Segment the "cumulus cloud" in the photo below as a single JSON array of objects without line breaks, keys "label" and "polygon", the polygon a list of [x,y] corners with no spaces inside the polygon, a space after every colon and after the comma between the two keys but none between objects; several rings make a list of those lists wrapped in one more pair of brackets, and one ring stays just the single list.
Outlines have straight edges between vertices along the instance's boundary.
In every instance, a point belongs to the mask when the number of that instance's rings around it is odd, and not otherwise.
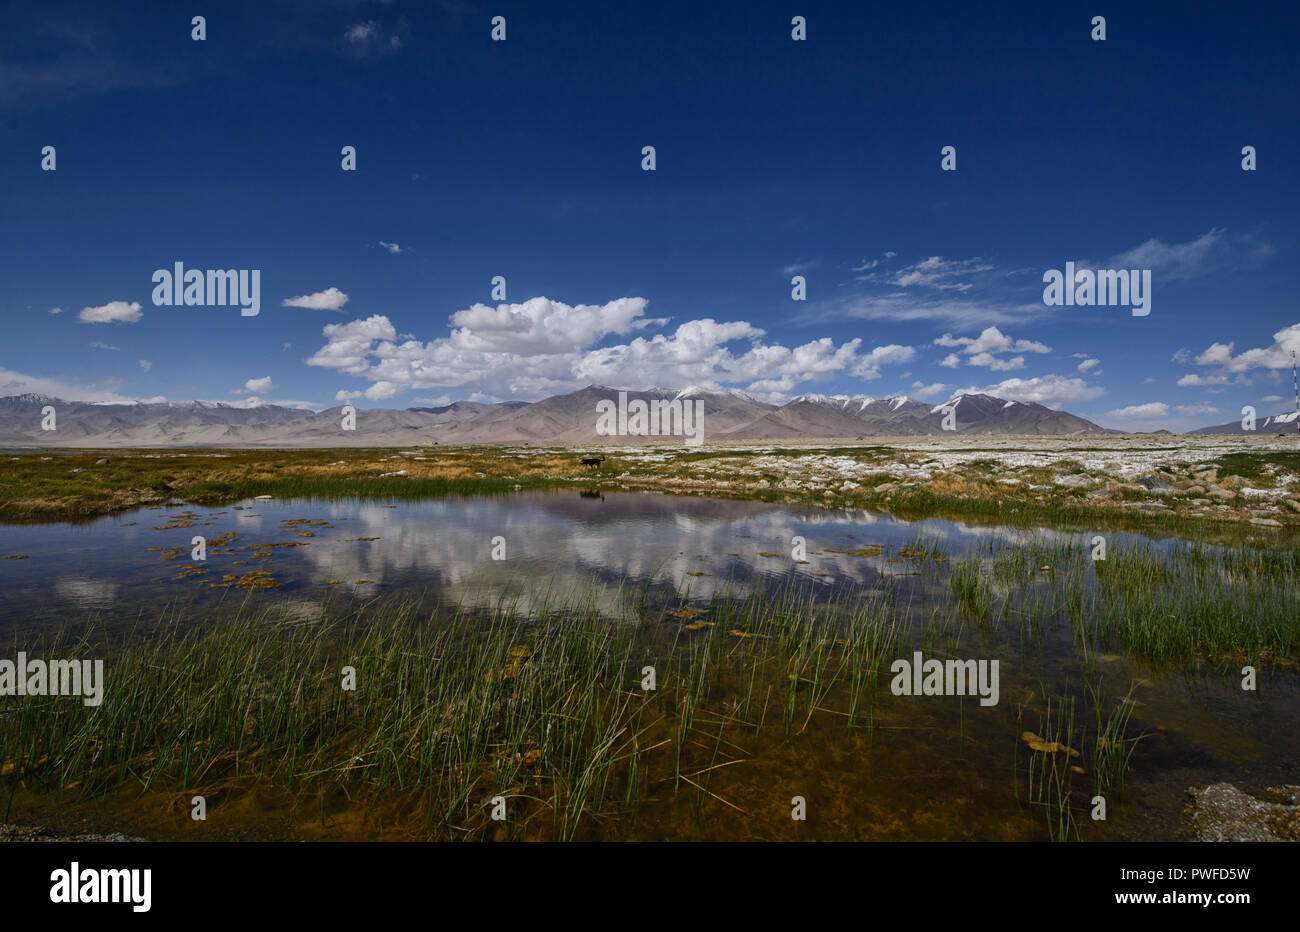
[{"label": "cumulus cloud", "polygon": [[1169,414],[1169,406],[1161,401],[1129,406],[1107,412],[1107,417],[1127,420],[1131,419],[1135,420],[1159,418],[1166,418]]},{"label": "cumulus cloud", "polygon": [[56,315],[62,313],[63,308],[59,307],[51,307],[48,312],[49,314]]},{"label": "cumulus cloud", "polygon": [[962,347],[961,352],[969,355],[994,354],[1009,352],[1027,352],[1045,354],[1051,352],[1051,348],[1037,341],[1022,339],[1013,339],[1002,333],[995,325],[984,329],[978,337],[953,337],[951,333],[946,333],[934,341],[935,345],[951,348]]},{"label": "cumulus cloud", "polygon": [[[705,388],[740,386],[752,393],[773,397],[787,393],[802,382],[844,375],[866,380],[880,378],[883,366],[906,362],[914,357],[915,349],[891,343],[862,353],[860,338],[837,344],[829,337],[794,346],[765,342],[765,331],[745,321],[722,322],[709,318],[686,321],[670,332],[638,336],[637,331],[666,324],[668,320],[645,318],[646,299],[634,297],[620,298],[601,305],[571,305],[538,296],[520,304],[476,305],[452,314],[450,335],[427,342],[399,339],[393,323],[384,315],[324,327],[327,342],[307,362],[371,381],[370,389],[341,391],[338,397],[386,398],[409,389],[477,391],[488,397],[531,397],[572,390],[589,383],[634,387],[698,385]],[[621,337],[625,341],[604,345],[608,339]]]},{"label": "cumulus cloud", "polygon": [[1291,367],[1291,353],[1295,352],[1300,356],[1300,322],[1274,332],[1272,345],[1250,349],[1234,354],[1235,342],[1213,343],[1192,360],[1197,366],[1218,367],[1221,373],[1242,373],[1255,369],[1281,370]]},{"label": "cumulus cloud", "polygon": [[1020,354],[1006,359],[999,354],[1010,353],[1051,353],[1051,348],[1037,341],[1022,339],[1013,339],[1000,331],[995,325],[986,328],[976,337],[955,337],[950,333],[945,333],[933,341],[933,345],[948,348],[957,348],[957,352],[948,354],[938,365],[948,368],[957,368],[960,364],[959,353],[967,356],[966,365],[988,368],[993,371],[1012,371],[1025,369],[1025,359]]},{"label": "cumulus cloud", "polygon": [[849,374],[868,381],[881,378],[881,366],[906,363],[912,361],[916,354],[914,348],[896,344],[874,347],[870,352],[860,355]]},{"label": "cumulus cloud", "polygon": [[93,307],[85,307],[79,312],[78,317],[81,321],[92,323],[125,322],[137,322],[142,318],[140,302],[113,301],[101,306]]},{"label": "cumulus cloud", "polygon": [[331,286],[325,290],[311,294],[288,298],[282,301],[282,306],[321,310],[339,310],[348,302],[348,295],[342,292],[338,288]]},{"label": "cumulus cloud", "polygon": [[1051,407],[1068,403],[1095,399],[1104,393],[1104,389],[1089,384],[1080,378],[1051,374],[1027,379],[1017,377],[980,388],[971,388],[966,391],[988,394],[1004,399],[1039,403]]},{"label": "cumulus cloud", "polygon": [[1099,360],[1095,358],[1086,358],[1080,362],[1076,368],[1079,373],[1087,374],[1099,365]]},{"label": "cumulus cloud", "polygon": [[259,378],[250,378],[245,383],[244,390],[248,392],[262,394],[272,391],[272,378],[269,376]]},{"label": "cumulus cloud", "polygon": [[[647,301],[643,298],[620,298],[603,305],[570,305],[537,296],[521,304],[502,304],[494,308],[479,303],[451,315],[452,331],[448,344],[456,349],[476,353],[513,353],[528,355],[570,352],[587,346],[609,335],[621,335],[653,325],[662,325],[668,321],[647,319],[643,317]],[[692,342],[727,340],[762,334],[747,323],[721,324],[706,319],[683,325],[683,338]]]},{"label": "cumulus cloud", "polygon": [[1210,415],[1219,413],[1217,407],[1209,404],[1192,404],[1188,405],[1175,405],[1174,409],[1179,415],[1190,416],[1199,416]]},{"label": "cumulus cloud", "polygon": [[391,254],[401,254],[403,250],[399,244],[387,242],[380,240],[379,245]]}]

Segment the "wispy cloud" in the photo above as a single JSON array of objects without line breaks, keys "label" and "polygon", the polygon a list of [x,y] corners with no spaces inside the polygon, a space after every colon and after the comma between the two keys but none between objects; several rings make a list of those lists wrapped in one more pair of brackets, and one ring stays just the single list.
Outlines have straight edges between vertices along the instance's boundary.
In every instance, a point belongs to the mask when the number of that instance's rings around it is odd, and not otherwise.
[{"label": "wispy cloud", "polygon": [[1222,228],[1214,228],[1188,242],[1169,244],[1157,238],[1150,238],[1137,246],[1113,255],[1101,263],[1080,263],[1084,266],[1117,269],[1149,269],[1163,281],[1172,281],[1196,278],[1229,268],[1254,267],[1273,254],[1273,247],[1248,235],[1230,235]]}]

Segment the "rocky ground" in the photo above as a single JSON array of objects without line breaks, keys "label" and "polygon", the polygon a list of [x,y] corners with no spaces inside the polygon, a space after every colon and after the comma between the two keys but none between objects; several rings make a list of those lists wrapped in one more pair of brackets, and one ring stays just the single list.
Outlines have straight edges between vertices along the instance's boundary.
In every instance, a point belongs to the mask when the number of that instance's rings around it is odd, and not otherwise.
[{"label": "rocky ground", "polygon": [[1280,841],[1300,841],[1300,786],[1286,785],[1266,788],[1257,795],[1249,794],[1228,783],[1220,783],[1201,788],[1190,788],[1188,792],[1191,802],[1191,819],[1196,839],[1200,841],[1257,842]]},{"label": "rocky ground", "polygon": [[[947,516],[1008,515],[1002,506],[1019,506],[1018,518],[1031,521],[1105,513],[1152,523],[1169,516],[1246,526],[1258,537],[1280,529],[1300,532],[1300,438],[1224,435],[1116,435],[1064,437],[951,435],[830,442],[731,443],[690,446],[677,442],[601,445],[590,448],[562,444],[290,451],[286,450],[184,451],[13,455],[0,462],[0,516],[8,520],[91,516],[174,500],[218,504],[258,494],[420,494],[420,483],[457,483],[458,491],[503,491],[582,483],[633,489],[821,503],[836,508],[872,508]],[[580,460],[598,450],[604,459],[592,468]]]},{"label": "rocky ground", "polygon": [[821,444],[694,448],[666,447],[609,449],[607,455],[622,467],[617,479],[671,488],[738,492],[773,489],[818,496],[829,502],[888,499],[919,490],[937,494],[1151,512],[1163,511],[1222,520],[1239,521],[1266,528],[1300,523],[1300,440],[1294,437],[1263,439],[1226,436],[1130,436],[1095,438],[953,437],[893,441],[883,446],[834,448]]},{"label": "rocky ground", "polygon": [[134,842],[146,841],[146,839],[129,836],[121,833],[101,834],[67,834],[55,832],[42,826],[21,826],[0,823],[0,842]]}]

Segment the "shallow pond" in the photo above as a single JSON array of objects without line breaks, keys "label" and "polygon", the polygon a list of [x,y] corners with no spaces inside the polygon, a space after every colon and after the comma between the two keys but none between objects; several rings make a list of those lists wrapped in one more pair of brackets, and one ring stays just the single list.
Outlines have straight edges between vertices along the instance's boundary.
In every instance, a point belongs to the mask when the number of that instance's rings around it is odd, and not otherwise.
[{"label": "shallow pond", "polygon": [[[1051,836],[1052,807],[1027,804],[1031,761],[1052,758],[1034,751],[1021,736],[1046,730],[1059,697],[1075,698],[1075,733],[1101,729],[1088,699],[1100,691],[1105,714],[1126,694],[1134,699],[1124,736],[1137,739],[1123,791],[1111,793],[1105,822],[1090,818],[1089,760],[1059,761],[1081,773],[1070,804],[1081,838],[1187,838],[1184,792],[1190,786],[1228,780],[1248,788],[1295,781],[1300,751],[1300,680],[1291,664],[1262,672],[1257,691],[1243,691],[1239,672],[1228,664],[1156,663],[1122,647],[1090,650],[1061,617],[1060,602],[1042,598],[1060,587],[1050,564],[1068,552],[1089,553],[1093,535],[926,520],[909,522],[874,513],[688,497],[592,490],[414,501],[250,501],[214,509],[178,505],[142,509],[82,524],[0,525],[3,631],[16,650],[41,629],[93,619],[110,631],[173,609],[193,618],[247,603],[267,607],[289,624],[309,624],[334,607],[404,592],[434,605],[491,608],[507,600],[521,617],[548,610],[559,597],[580,593],[612,626],[644,620],[647,606],[693,606],[703,619],[714,596],[742,598],[769,591],[799,591],[812,607],[875,592],[894,606],[904,625],[889,661],[915,655],[999,662],[998,702],[983,706],[976,695],[896,695],[887,672],[873,684],[867,719],[847,725],[832,696],[797,729],[745,728],[725,732],[732,766],[710,770],[706,788],[659,787],[612,838],[1039,839]],[[974,620],[955,596],[952,566],[983,566],[991,575],[992,619]],[[1158,556],[1178,544],[1111,535],[1109,547],[1148,544]],[[999,547],[1034,557],[996,572]],[[807,822],[790,819],[791,798],[807,800]],[[195,535],[205,538],[206,561],[190,559]]]}]

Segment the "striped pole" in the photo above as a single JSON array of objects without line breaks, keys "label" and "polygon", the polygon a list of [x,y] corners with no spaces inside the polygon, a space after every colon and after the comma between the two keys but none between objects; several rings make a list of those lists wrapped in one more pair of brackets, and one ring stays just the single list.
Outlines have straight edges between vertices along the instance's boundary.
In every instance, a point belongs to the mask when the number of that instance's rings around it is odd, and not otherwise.
[{"label": "striped pole", "polygon": [[1295,390],[1296,404],[1296,411],[1297,433],[1300,434],[1300,382],[1297,382],[1296,369],[1296,352],[1292,349],[1291,354],[1293,362],[1293,389]]}]

